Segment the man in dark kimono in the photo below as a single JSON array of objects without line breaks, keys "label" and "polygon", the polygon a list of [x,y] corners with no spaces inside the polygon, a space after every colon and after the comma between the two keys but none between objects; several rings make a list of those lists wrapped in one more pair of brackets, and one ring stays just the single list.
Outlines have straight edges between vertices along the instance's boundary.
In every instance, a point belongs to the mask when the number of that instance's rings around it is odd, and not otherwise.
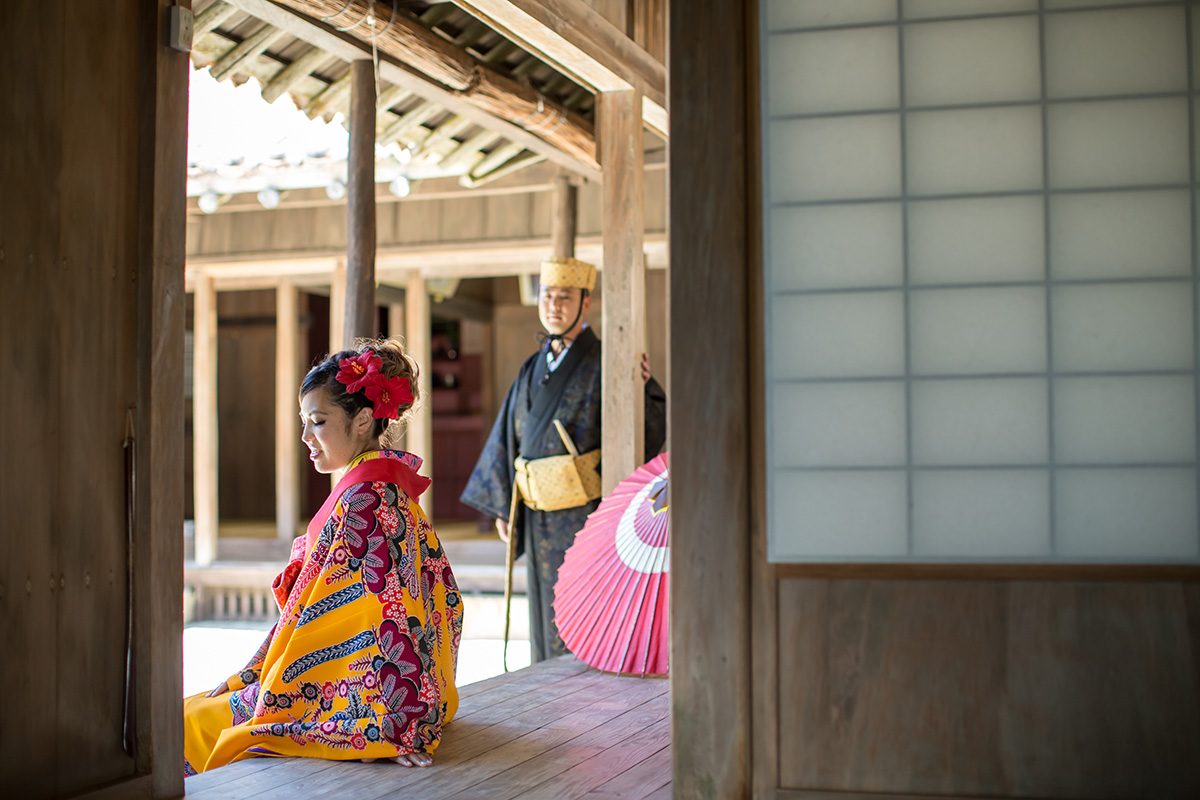
[{"label": "man in dark kimono", "polygon": [[[536,510],[527,502],[516,505],[516,519],[510,520],[510,505],[516,473],[514,463],[518,457],[530,460],[566,454],[568,450],[552,422],[559,419],[581,455],[601,447],[601,342],[581,318],[590,310],[595,267],[572,258],[555,257],[542,264],[538,309],[547,336],[538,351],[524,362],[503,403],[483,451],[460,500],[495,519],[501,538],[515,537],[517,557],[525,553],[532,661],[536,662],[568,652],[558,633],[553,614],[554,587],[565,553],[589,515],[599,505],[599,497],[579,506],[553,511]],[[665,395],[660,385],[650,376],[648,358],[642,354],[642,373],[645,386],[645,460],[649,460],[662,449],[666,431]]]}]

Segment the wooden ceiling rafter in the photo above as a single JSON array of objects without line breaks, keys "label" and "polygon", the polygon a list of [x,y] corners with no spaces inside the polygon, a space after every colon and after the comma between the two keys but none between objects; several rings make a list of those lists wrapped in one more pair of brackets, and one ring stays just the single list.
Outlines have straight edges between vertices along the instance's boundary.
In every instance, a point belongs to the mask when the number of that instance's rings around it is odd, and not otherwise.
[{"label": "wooden ceiling rafter", "polygon": [[668,118],[666,108],[666,67],[630,39],[626,34],[581,0],[450,0],[456,5],[559,72],[595,93],[638,88],[643,94],[642,114],[645,125],[664,139],[668,137]]},{"label": "wooden ceiling rafter", "polygon": [[[558,147],[547,139],[483,108],[457,92],[431,81],[429,77],[381,51],[379,61],[381,81],[404,89],[423,100],[432,102],[446,112],[446,123],[452,123],[450,136],[435,136],[436,128],[424,128],[414,140],[404,143],[415,150],[437,154],[457,152],[461,145],[453,137],[467,132],[472,125],[498,131],[498,138],[523,145],[515,157],[531,164],[523,152],[528,150],[587,178],[598,179],[600,175],[590,131],[574,150]],[[369,43],[310,20],[279,3],[268,0],[219,0],[201,11],[196,20],[207,23],[213,19],[212,32],[235,12],[247,14],[309,44],[325,54],[323,60],[311,55],[313,61],[335,59],[349,61],[371,56]],[[266,87],[289,66],[270,53],[262,53],[278,63],[265,76],[257,75]],[[423,23],[434,22],[458,10],[452,7],[443,10],[442,4],[430,7],[423,16]],[[482,93],[484,106],[505,106],[507,98],[490,89]],[[312,75],[301,77],[294,74],[282,77],[281,84],[288,83],[293,87],[306,80],[318,81],[323,79]],[[510,43],[497,52],[496,62],[520,49]],[[565,108],[562,112],[584,122],[584,128],[590,128],[590,122]],[[522,87],[523,94],[537,97],[537,89]],[[273,92],[281,94],[291,88],[277,85]],[[337,104],[331,102],[323,111],[337,110]],[[489,48],[489,54],[506,40],[501,40]],[[470,58],[490,64],[486,56],[482,59]],[[436,147],[423,144],[431,139]],[[410,17],[411,25],[422,25]],[[529,122],[530,114],[526,113],[523,121]],[[507,79],[516,86],[520,82]],[[481,153],[476,160],[487,156]]]}]

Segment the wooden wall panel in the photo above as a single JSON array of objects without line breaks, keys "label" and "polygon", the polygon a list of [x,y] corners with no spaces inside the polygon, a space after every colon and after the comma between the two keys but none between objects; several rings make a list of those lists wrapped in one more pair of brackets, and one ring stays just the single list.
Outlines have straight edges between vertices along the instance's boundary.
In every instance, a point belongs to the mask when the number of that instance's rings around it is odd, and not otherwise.
[{"label": "wooden wall panel", "polygon": [[219,505],[222,520],[272,520],[275,516],[273,477],[275,473],[275,351],[276,345],[274,292],[270,290],[222,292],[218,295],[218,335]]},{"label": "wooden wall panel", "polygon": [[484,197],[475,198],[469,197],[460,200],[448,201],[436,201],[443,205],[440,221],[440,227],[426,233],[436,241],[450,242],[455,241],[472,241],[485,238],[485,233],[487,226],[488,198]]},{"label": "wooden wall panel", "polygon": [[[0,784],[11,786],[20,781],[32,787],[33,797],[46,797],[54,791],[53,779],[38,787],[36,777],[54,774],[58,721],[56,690],[59,664],[56,629],[58,594],[50,589],[57,579],[56,511],[58,450],[63,444],[58,431],[64,377],[58,363],[57,319],[71,310],[56,306],[55,288],[44,275],[66,275],[59,252],[62,196],[57,180],[62,173],[63,105],[65,2],[22,1],[5,7],[5,24],[0,27],[0,74],[24,76],[10,85],[6,102],[0,105],[0,188],[5,198],[0,233],[0,374],[13,377],[14,388],[0,393],[0,432],[5,446],[0,458],[0,504],[7,517],[0,530],[6,557],[0,560],[0,636],[8,653],[24,655],[0,659],[0,681],[7,694],[4,724],[0,724]],[[14,510],[35,512],[14,517]]]},{"label": "wooden wall panel", "polygon": [[537,196],[546,192],[509,195],[495,195],[484,198],[484,227],[481,238],[490,239],[519,238],[528,238],[532,236],[532,214],[533,200]]},{"label": "wooden wall panel", "polygon": [[[73,488],[74,502],[54,503],[57,614],[58,658],[65,668],[56,672],[58,791],[66,795],[133,772],[120,742],[124,709],[124,633],[127,597],[125,582],[127,545],[124,438],[128,410],[137,406],[137,184],[125,177],[138,160],[137,115],[127,114],[101,125],[65,125],[62,144],[60,277],[55,299],[55,360],[62,372],[62,397],[58,417],[59,447],[70,448],[73,458],[57,460],[56,486]],[[134,32],[141,16],[132,4],[116,8],[71,5],[64,28],[64,51],[90,67],[64,71],[63,106],[75,118],[98,120],[110,109],[135,107],[139,55],[133,47],[116,47],[95,33],[107,23]],[[85,219],[91,229],[86,236],[75,235],[73,228]],[[72,400],[84,393],[87,405]]]},{"label": "wooden wall panel", "polygon": [[[129,781],[114,796],[176,795],[182,791],[181,752],[173,746],[180,724],[179,638],[182,585],[181,491],[184,146],[186,139],[186,55],[164,55],[161,39],[163,3],[77,4],[61,0],[18,0],[6,4],[0,35],[0,74],[14,76],[0,111],[0,350],[0,371],[10,382],[0,397],[0,503],[9,517],[0,527],[0,639],[7,650],[0,667],[5,696],[0,735],[0,788],[27,798],[66,796],[154,770],[154,778]],[[140,740],[137,760],[123,751],[129,544],[125,437],[136,434],[141,452],[134,537],[135,591],[149,612],[136,618],[139,714],[130,721]]]},{"label": "wooden wall panel", "polygon": [[791,789],[1055,798],[1196,797],[1200,792],[1200,586],[1193,584],[910,581],[847,581],[787,579],[779,584],[781,786]]}]

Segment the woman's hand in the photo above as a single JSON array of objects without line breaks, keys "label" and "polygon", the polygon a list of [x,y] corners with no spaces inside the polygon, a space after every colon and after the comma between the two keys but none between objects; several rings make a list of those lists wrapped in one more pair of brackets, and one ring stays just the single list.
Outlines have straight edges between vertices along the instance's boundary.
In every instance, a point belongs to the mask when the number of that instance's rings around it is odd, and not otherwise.
[{"label": "woman's hand", "polygon": [[509,539],[509,524],[505,520],[497,518],[495,521],[496,527],[499,537],[503,542],[508,543]]},{"label": "woman's hand", "polygon": [[391,761],[406,767],[427,767],[433,765],[433,759],[429,754],[417,752],[415,753],[398,755],[387,759],[368,758],[360,759],[364,763],[369,763],[384,760]]},{"label": "woman's hand", "polygon": [[229,692],[230,689],[227,681],[223,681],[222,684],[217,687],[208,694],[207,697],[216,697]]}]

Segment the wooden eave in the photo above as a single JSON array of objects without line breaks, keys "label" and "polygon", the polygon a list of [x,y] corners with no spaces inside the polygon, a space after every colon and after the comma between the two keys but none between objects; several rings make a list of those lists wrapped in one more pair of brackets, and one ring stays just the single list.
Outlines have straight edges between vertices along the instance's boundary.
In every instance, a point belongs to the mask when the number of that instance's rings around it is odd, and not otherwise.
[{"label": "wooden eave", "polygon": [[[448,86],[377,47],[374,54],[369,41],[293,10],[304,0],[214,0],[198,9],[193,61],[198,66],[213,66],[221,78],[240,82],[253,75],[263,86],[269,101],[286,91],[309,116],[329,116],[348,107],[348,61],[377,56],[379,65],[381,105],[376,132],[380,143],[395,141],[444,169],[444,174],[459,174],[465,186],[478,185],[546,159],[588,179],[600,178],[592,137],[587,148],[557,146],[537,131],[551,129],[545,120],[533,120],[527,129],[482,107],[470,92]],[[665,133],[665,111],[660,112],[665,86],[665,68],[578,0],[569,0],[565,11],[574,19],[557,33],[544,21],[496,30],[494,21],[477,15],[497,12],[492,5],[463,1],[460,5],[404,3],[398,14],[409,14],[405,24],[421,23],[467,68],[478,67],[527,86],[549,107],[558,108],[560,124],[567,114],[590,137],[595,92],[636,85],[644,94],[647,126]],[[392,4],[379,0],[375,3],[383,22]]]}]

